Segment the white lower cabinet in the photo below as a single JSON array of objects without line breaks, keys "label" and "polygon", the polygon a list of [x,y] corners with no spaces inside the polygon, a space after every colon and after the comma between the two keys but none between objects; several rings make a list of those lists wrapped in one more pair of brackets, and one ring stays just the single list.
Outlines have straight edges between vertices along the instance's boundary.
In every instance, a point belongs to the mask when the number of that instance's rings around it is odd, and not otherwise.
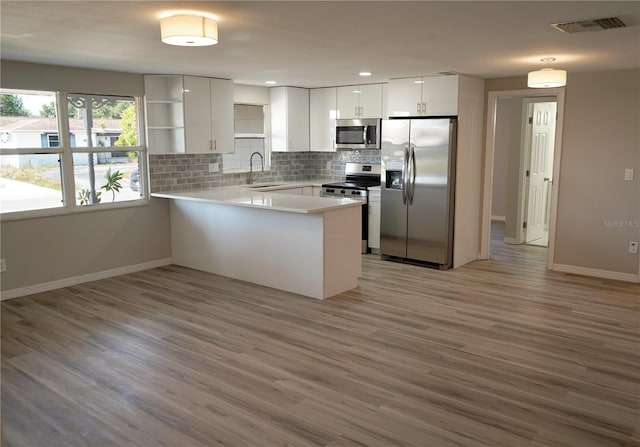
[{"label": "white lower cabinet", "polygon": [[378,189],[369,189],[368,210],[368,247],[373,250],[380,250],[380,227],[381,205],[381,191]]}]

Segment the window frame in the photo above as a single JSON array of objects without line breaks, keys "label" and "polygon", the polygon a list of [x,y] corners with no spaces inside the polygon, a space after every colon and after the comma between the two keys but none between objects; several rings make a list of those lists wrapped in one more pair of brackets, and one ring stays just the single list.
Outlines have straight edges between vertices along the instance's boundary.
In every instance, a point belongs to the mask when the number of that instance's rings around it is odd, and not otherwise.
[{"label": "window frame", "polygon": [[107,202],[88,205],[80,205],[76,203],[76,195],[75,176],[73,158],[74,153],[95,153],[114,152],[112,147],[71,147],[71,134],[67,110],[68,106],[67,96],[76,92],[26,89],[15,89],[2,87],[2,92],[28,92],[35,93],[40,92],[55,93],[59,147],[13,148],[0,148],[0,155],[21,155],[58,154],[60,167],[62,191],[61,197],[63,202],[62,207],[46,208],[20,211],[0,212],[0,222],[90,212],[146,206],[150,205],[150,186],[148,166],[148,150],[146,146],[144,122],[144,111],[142,96],[132,95],[115,95],[91,93],[86,95],[99,96],[105,96],[128,97],[133,98],[136,104],[138,140],[138,146],[118,147],[119,151],[138,152],[139,191],[140,199],[117,202]]},{"label": "window frame", "polygon": [[[270,172],[272,168],[272,156],[270,132],[270,111],[269,104],[246,102],[234,102],[234,147],[235,149],[236,140],[248,138],[262,139],[264,143],[264,172]],[[246,106],[254,106],[263,108],[263,133],[249,134],[238,132],[235,131],[235,105]],[[236,152],[228,154],[222,154],[222,167],[221,172],[224,174],[244,174],[250,172],[250,167],[225,168],[224,160],[225,156],[233,156]]]}]

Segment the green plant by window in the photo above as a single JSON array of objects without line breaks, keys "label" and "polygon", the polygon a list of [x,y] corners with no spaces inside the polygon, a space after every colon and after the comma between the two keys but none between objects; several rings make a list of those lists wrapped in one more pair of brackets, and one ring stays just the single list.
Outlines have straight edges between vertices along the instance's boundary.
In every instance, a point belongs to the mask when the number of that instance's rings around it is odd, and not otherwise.
[{"label": "green plant by window", "polygon": [[111,191],[113,195],[112,202],[115,202],[115,194],[121,190],[122,186],[120,182],[123,178],[123,174],[119,170],[113,171],[109,167],[105,175],[107,182],[100,188],[106,191]]},{"label": "green plant by window", "polygon": [[[91,194],[90,190],[85,188],[85,189],[80,190],[77,195],[80,205],[90,205],[91,203]],[[99,191],[95,193],[96,201],[96,203],[100,203],[101,199],[101,192]]]}]

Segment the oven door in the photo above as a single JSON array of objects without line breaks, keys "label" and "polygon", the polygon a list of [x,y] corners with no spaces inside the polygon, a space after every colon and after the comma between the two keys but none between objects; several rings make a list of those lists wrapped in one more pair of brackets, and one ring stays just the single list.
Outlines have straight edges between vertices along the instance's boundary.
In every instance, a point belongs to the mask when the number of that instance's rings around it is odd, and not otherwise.
[{"label": "oven door", "polygon": [[336,148],[345,149],[380,149],[380,120],[376,119],[367,119],[359,120],[356,119],[352,120],[336,120]]}]

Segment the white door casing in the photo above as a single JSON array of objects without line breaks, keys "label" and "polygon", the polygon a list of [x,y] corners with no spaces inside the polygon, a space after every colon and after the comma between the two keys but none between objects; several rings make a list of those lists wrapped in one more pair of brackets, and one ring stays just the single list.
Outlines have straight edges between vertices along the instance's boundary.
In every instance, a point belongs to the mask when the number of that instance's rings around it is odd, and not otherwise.
[{"label": "white door casing", "polygon": [[551,88],[538,91],[533,89],[489,91],[487,101],[487,123],[485,147],[482,213],[480,251],[477,259],[489,259],[490,249],[491,211],[491,200],[493,181],[493,167],[495,148],[495,126],[497,102],[499,98],[510,97],[519,97],[523,98],[544,96],[557,98],[557,113],[553,167],[554,176],[552,186],[549,225],[549,243],[547,253],[547,268],[553,270],[555,245],[555,231],[558,199],[559,177],[562,143],[562,136],[565,96],[565,88]]}]

